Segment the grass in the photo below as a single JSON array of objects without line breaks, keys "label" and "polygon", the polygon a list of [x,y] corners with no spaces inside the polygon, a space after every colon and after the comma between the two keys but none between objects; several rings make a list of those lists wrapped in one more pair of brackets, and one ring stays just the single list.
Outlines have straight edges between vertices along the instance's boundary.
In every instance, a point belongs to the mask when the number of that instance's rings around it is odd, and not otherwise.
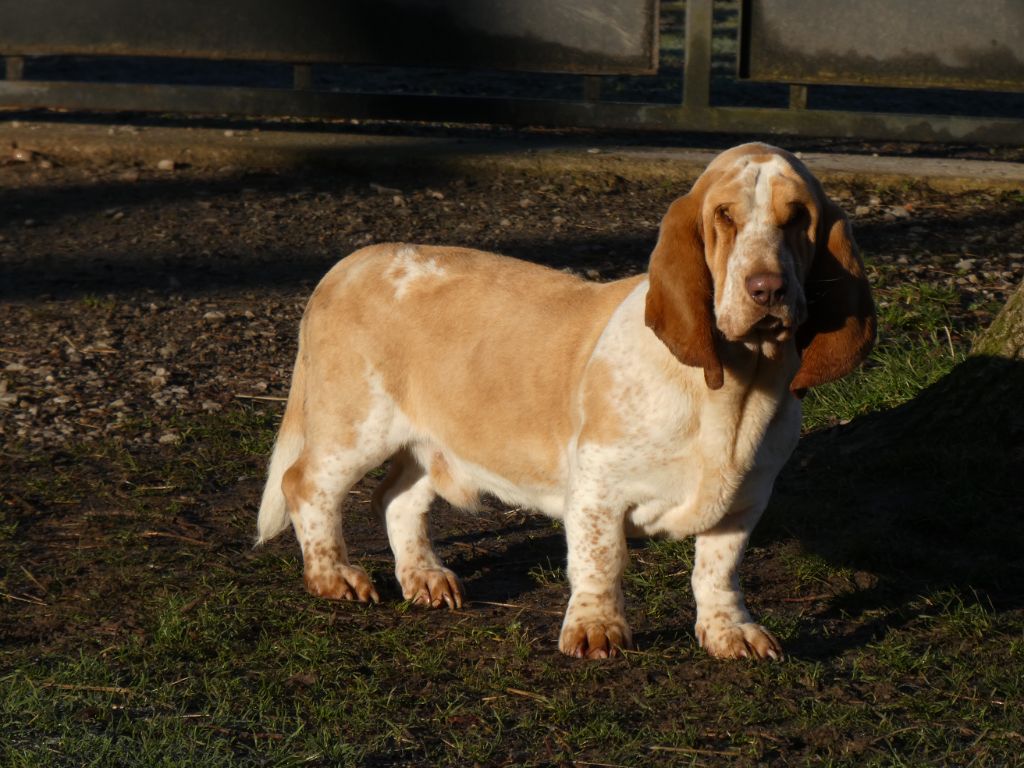
[{"label": "grass", "polygon": [[873,351],[863,370],[854,378],[846,378],[810,391],[804,401],[804,430],[809,431],[846,422],[868,413],[893,408],[912,399],[917,393],[939,380],[965,359],[965,351],[955,349],[951,352],[944,344],[945,340],[936,334],[931,339],[903,344],[883,343]]},{"label": "grass", "polygon": [[[706,657],[692,638],[692,541],[635,543],[626,580],[627,609],[641,649],[611,663],[578,663],[559,656],[555,644],[566,597],[563,561],[544,545],[562,534],[535,521],[521,530],[480,528],[473,518],[442,515],[445,556],[473,575],[468,590],[487,599],[462,612],[426,612],[400,601],[394,588],[373,608],[313,600],[301,590],[299,554],[289,536],[261,551],[250,550],[253,509],[278,412],[242,406],[174,424],[182,444],[140,451],[125,440],[69,446],[58,456],[5,447],[5,501],[0,507],[0,591],[6,596],[0,630],[0,766],[72,766],[813,765],[837,766],[1012,765],[1024,745],[1024,618],[1020,570],[1015,559],[1021,525],[1008,516],[1007,486],[978,480],[1008,468],[984,453],[971,464],[880,441],[863,448],[843,437],[837,454],[825,427],[883,416],[956,370],[965,357],[965,336],[947,333],[952,294],[938,287],[882,287],[882,339],[863,373],[811,393],[805,401],[807,438],[754,540],[743,574],[753,611],[785,642],[790,654],[781,664],[720,663]],[[389,582],[390,560],[373,548],[370,524],[355,512],[353,545],[381,584]],[[141,422],[125,426],[125,437],[153,428]],[[974,481],[988,490],[955,491]]]}]

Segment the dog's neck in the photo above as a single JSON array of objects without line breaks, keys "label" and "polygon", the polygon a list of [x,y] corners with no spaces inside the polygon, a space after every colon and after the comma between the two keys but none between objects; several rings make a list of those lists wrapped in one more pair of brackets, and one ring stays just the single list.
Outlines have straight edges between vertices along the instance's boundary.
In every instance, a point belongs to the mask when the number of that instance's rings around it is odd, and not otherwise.
[{"label": "dog's neck", "polygon": [[719,336],[715,344],[725,371],[725,384],[722,390],[729,390],[733,396],[740,393],[744,395],[759,391],[776,396],[791,381],[799,366],[799,358],[794,340],[790,339],[784,342],[768,341],[727,341]]}]

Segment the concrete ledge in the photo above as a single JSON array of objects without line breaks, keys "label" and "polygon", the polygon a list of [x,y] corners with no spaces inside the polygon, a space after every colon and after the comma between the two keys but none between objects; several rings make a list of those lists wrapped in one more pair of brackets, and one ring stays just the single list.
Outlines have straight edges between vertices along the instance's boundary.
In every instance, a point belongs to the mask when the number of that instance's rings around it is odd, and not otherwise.
[{"label": "concrete ledge", "polygon": [[[487,140],[248,129],[124,126],[9,121],[0,124],[0,146],[32,150],[64,165],[153,165],[168,159],[191,167],[216,169],[228,166],[250,170],[282,170],[307,167],[338,170],[369,175],[423,173],[465,176],[481,176],[511,172],[547,175],[561,173],[602,177],[617,175],[629,179],[690,181],[703,170],[718,150],[682,148],[628,148],[600,145],[591,149],[579,140],[549,141],[532,137],[513,137]],[[815,153],[803,153],[804,162],[824,181],[861,183],[881,187],[919,182],[943,191],[996,190],[1024,190],[1024,163],[988,161]]]}]

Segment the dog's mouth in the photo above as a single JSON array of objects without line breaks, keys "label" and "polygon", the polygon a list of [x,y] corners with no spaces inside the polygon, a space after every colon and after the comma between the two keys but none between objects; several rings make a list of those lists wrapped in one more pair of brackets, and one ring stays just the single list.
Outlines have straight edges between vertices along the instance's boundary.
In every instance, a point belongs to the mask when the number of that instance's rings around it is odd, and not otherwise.
[{"label": "dog's mouth", "polygon": [[791,337],[792,327],[782,318],[770,314],[763,317],[753,325],[750,332],[753,337],[760,341],[775,341],[782,342],[787,340]]}]

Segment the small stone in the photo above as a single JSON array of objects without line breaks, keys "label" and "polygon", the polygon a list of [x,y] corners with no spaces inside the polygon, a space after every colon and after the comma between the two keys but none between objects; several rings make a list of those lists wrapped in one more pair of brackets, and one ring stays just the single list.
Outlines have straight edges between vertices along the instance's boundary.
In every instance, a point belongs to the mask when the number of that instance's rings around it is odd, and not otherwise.
[{"label": "small stone", "polygon": [[373,182],[369,184],[370,189],[380,194],[400,195],[402,194],[402,190],[396,188],[390,187]]},{"label": "small stone", "polygon": [[589,148],[587,151],[588,154],[598,154],[602,151],[598,148]]},{"label": "small stone", "polygon": [[204,400],[201,407],[204,411],[213,412],[219,411],[223,408],[219,403],[209,400]]},{"label": "small stone", "polygon": [[234,130],[228,129],[223,132],[224,137],[233,137],[236,135]]},{"label": "small stone", "polygon": [[566,222],[565,218],[561,216],[554,216],[552,219],[552,223],[556,226],[560,226]]},{"label": "small stone", "polygon": [[122,173],[117,177],[120,181],[128,183],[133,183],[138,181],[140,177],[139,171],[133,169]]},{"label": "small stone", "polygon": [[968,271],[974,268],[976,260],[974,259],[962,259],[958,261],[955,267],[958,271]]},{"label": "small stone", "polygon": [[887,209],[886,213],[897,218],[910,218],[911,214],[907,208],[903,206],[892,206]]},{"label": "small stone", "polygon": [[207,312],[203,316],[203,320],[213,324],[221,323],[226,319],[226,315],[223,311],[212,310]]},{"label": "small stone", "polygon": [[533,205],[533,201],[531,199],[524,197],[519,202],[519,206],[524,209],[528,208]]},{"label": "small stone", "polygon": [[175,161],[171,159],[163,159],[157,162],[157,169],[163,171],[173,171],[176,169],[177,165]]},{"label": "small stone", "polygon": [[163,445],[176,444],[181,441],[181,435],[175,432],[166,432],[159,437],[158,442]]},{"label": "small stone", "polygon": [[441,200],[445,199],[445,195],[442,192],[428,188],[426,191],[427,196],[437,200]]},{"label": "small stone", "polygon": [[510,227],[512,223],[510,219],[506,218],[502,218],[499,222],[500,226],[505,227]]},{"label": "small stone", "polygon": [[392,197],[393,204],[397,207],[403,207],[406,203],[404,198],[401,194],[397,194]]},{"label": "small stone", "polygon": [[4,370],[11,373],[18,373],[26,371],[28,369],[25,365],[17,363],[11,363],[6,366]]}]

